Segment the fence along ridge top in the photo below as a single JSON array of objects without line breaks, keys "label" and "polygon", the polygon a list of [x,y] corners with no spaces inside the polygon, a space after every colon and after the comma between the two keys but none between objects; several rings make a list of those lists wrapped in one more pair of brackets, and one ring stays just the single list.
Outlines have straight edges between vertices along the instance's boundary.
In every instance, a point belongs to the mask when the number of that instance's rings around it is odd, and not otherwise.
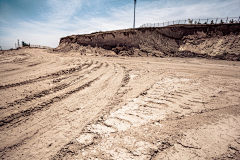
[{"label": "fence along ridge top", "polygon": [[176,24],[219,24],[223,23],[221,24],[228,23],[239,23],[240,21],[240,16],[238,17],[234,17],[218,18],[214,18],[200,19],[196,19],[180,20],[171,21],[160,23],[146,23],[140,26],[139,28],[150,27],[163,27]]}]

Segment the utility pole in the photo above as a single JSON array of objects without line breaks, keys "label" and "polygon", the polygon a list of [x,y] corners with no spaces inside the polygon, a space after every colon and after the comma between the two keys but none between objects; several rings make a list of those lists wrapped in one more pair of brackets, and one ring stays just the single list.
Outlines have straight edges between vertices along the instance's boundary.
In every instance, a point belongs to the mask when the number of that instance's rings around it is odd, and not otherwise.
[{"label": "utility pole", "polygon": [[135,14],[136,4],[136,0],[134,0],[134,19],[133,28],[135,28]]}]

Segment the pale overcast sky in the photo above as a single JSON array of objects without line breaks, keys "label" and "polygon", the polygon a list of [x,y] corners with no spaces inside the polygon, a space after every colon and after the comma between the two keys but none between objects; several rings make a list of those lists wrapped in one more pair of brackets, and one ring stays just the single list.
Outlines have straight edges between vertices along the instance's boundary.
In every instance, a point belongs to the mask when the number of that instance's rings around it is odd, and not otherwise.
[{"label": "pale overcast sky", "polygon": [[[134,0],[0,0],[0,44],[4,49],[13,48],[18,39],[27,43],[56,47],[58,46],[60,38],[72,34],[87,34],[93,32],[132,28],[133,24],[133,12]],[[136,15],[136,27],[138,27],[145,23],[158,23],[176,20],[207,18],[226,17],[240,17],[240,0],[137,0]]]}]

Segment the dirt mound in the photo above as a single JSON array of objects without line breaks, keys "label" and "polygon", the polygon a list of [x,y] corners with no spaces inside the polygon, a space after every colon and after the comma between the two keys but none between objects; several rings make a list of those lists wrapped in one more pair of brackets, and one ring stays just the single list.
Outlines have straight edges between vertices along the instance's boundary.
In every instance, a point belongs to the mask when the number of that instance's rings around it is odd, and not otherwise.
[{"label": "dirt mound", "polygon": [[[239,56],[240,52],[240,23],[234,24],[225,24],[203,25],[175,25],[166,27],[146,28],[142,28],[123,30],[104,32],[99,32],[86,35],[74,35],[62,38],[61,39],[58,47],[53,51],[68,51],[72,50],[79,51],[79,47],[81,54],[85,52],[83,46],[89,46],[88,49],[94,51],[90,54],[96,54],[93,52],[98,52],[97,49],[90,48],[90,46],[95,48],[97,47],[101,47],[100,52],[101,55],[114,55],[140,57],[148,56],[161,57],[200,57],[216,59],[235,60],[240,60]],[[114,51],[114,53],[109,51]]]},{"label": "dirt mound", "polygon": [[214,58],[230,60],[240,60],[240,37],[239,32],[234,33],[232,32],[228,35],[223,36],[223,32],[213,32],[209,34],[202,32],[198,32],[193,35],[189,35],[182,38],[183,42],[181,46],[180,44],[179,51],[188,51],[192,53],[196,53],[196,56],[202,56],[210,58],[212,57]]},{"label": "dirt mound", "polygon": [[94,55],[95,56],[116,56],[116,53],[110,50],[106,50],[100,47],[91,47],[90,45],[86,46],[83,46],[76,43],[62,43],[61,46],[56,49],[51,50],[50,52],[58,51],[59,52],[67,52],[72,51],[81,53],[79,54],[81,55],[85,55],[90,56]]}]

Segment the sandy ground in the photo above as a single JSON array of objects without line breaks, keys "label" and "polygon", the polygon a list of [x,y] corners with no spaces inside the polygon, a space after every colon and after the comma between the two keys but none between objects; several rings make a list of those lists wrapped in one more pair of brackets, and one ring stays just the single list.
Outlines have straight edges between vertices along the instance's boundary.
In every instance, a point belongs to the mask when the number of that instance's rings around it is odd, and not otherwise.
[{"label": "sandy ground", "polygon": [[59,53],[49,53],[45,50],[35,49],[22,49],[0,53],[0,112],[0,159],[99,159],[130,159],[143,160],[174,159],[178,160],[197,159],[240,159],[240,62],[187,58],[107,57],[81,56],[77,52]]}]

